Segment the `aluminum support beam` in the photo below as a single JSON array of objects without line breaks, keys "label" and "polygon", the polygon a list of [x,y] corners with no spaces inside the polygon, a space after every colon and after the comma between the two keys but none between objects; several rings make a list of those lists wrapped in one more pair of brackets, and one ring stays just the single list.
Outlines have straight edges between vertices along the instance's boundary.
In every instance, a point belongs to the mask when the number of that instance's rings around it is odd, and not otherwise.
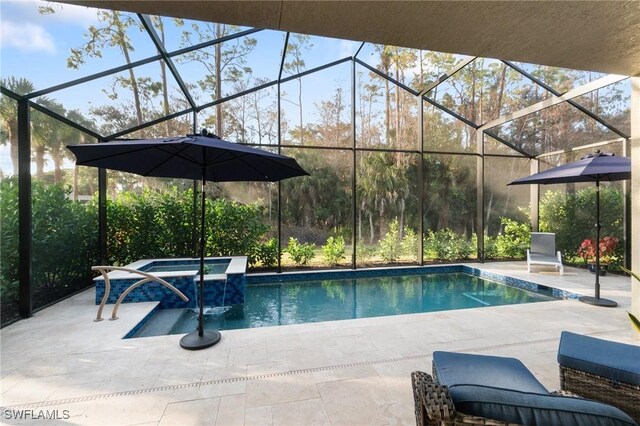
[{"label": "aluminum support beam", "polygon": [[[278,123],[277,127],[278,153],[281,154],[282,144],[282,123],[281,100],[282,95],[281,90],[282,75],[284,67],[290,34],[291,33],[287,32],[283,46],[282,55],[278,77],[277,84],[277,109],[278,107],[277,115]],[[282,228],[281,223],[282,211],[281,207],[282,199],[282,182],[278,180],[277,218],[278,222],[277,227],[278,256],[277,265],[277,272],[282,272],[281,257],[282,259]]]},{"label": "aluminum support beam", "polygon": [[18,200],[19,219],[18,228],[18,243],[19,263],[18,267],[19,287],[19,313],[24,318],[32,317],[33,312],[33,300],[32,251],[32,210],[31,169],[30,113],[29,102],[24,99],[18,101]]},{"label": "aluminum support beam", "polygon": [[418,261],[421,266],[424,265],[424,200],[425,196],[424,167],[425,163],[424,158],[424,104],[421,97],[418,97],[419,109],[419,123],[418,136],[420,147],[420,156],[418,164],[418,192],[419,230],[418,235],[420,235],[418,242]]},{"label": "aluminum support beam", "polygon": [[92,130],[80,125],[57,113],[39,104],[30,101],[29,104],[30,107],[59,121],[82,132],[83,132],[92,137],[101,140],[102,136]]},{"label": "aluminum support beam", "polygon": [[[33,92],[24,97],[30,99],[48,94],[60,90],[108,76],[119,72],[126,71],[130,69],[157,61],[162,59],[162,55],[158,54],[150,57],[117,67],[111,68],[107,70],[61,84]],[[237,33],[214,40],[209,41],[167,53],[167,57],[171,58],[177,56],[197,50],[215,45],[230,40],[252,34],[263,30],[261,29],[252,29]]]},{"label": "aluminum support beam", "polygon": [[356,270],[357,264],[357,224],[357,216],[356,212],[357,208],[357,184],[356,179],[357,175],[356,170],[357,163],[356,152],[357,143],[356,130],[356,67],[355,58],[364,44],[364,42],[353,57],[351,71],[351,104],[352,156],[352,168],[351,179],[352,201],[351,205],[352,213],[352,268]]},{"label": "aluminum support beam", "polygon": [[[153,42],[161,56],[177,83],[179,87],[192,109],[196,109],[196,105],[189,91],[180,74],[177,70],[174,63],[168,55],[163,42],[160,38],[155,29],[152,22],[150,16],[146,15],[138,14],[137,15]],[[216,76],[217,79],[219,76]]]},{"label": "aluminum support beam", "polygon": [[[632,215],[631,206],[631,188],[630,181],[626,180],[621,182],[623,195],[623,235],[624,253],[623,264],[628,269],[632,269],[631,248],[632,237],[631,220]],[[630,155],[631,148],[630,143],[630,139],[625,139],[622,143],[622,155],[626,157]]]},{"label": "aluminum support beam", "polygon": [[100,262],[101,265],[109,265],[108,257],[107,240],[108,236],[107,231],[108,221],[106,204],[107,200],[106,198],[107,186],[107,176],[106,169],[100,167],[98,170],[98,238],[98,250]]},{"label": "aluminum support beam", "polygon": [[479,129],[483,131],[506,123],[542,110],[567,101],[598,89],[621,81],[630,77],[615,75],[609,75],[571,90],[560,96],[554,96],[522,109],[506,115],[497,118],[480,126]]},{"label": "aluminum support beam", "polygon": [[424,96],[430,91],[465,67],[476,59],[476,57],[469,57],[471,58],[464,59],[459,62],[453,67],[440,76],[435,80],[428,84],[419,94],[419,96]]},{"label": "aluminum support beam", "polygon": [[[631,179],[631,214],[630,218],[631,224],[631,256],[632,260],[631,265],[633,271],[640,274],[640,77],[631,77],[631,132],[630,145],[631,167],[632,172]],[[640,318],[640,282],[630,278],[632,291],[631,294],[631,312],[638,318]],[[636,337],[640,340],[640,332],[636,331]]]},{"label": "aluminum support beam", "polygon": [[486,134],[494,139],[495,139],[513,150],[519,153],[528,158],[534,158],[535,156],[525,151],[519,147],[501,137],[496,134],[489,132],[485,131]]},{"label": "aluminum support beam", "polygon": [[[530,207],[531,227],[534,232],[539,232],[539,205],[540,185],[529,185],[530,189]],[[530,165],[530,173],[531,175],[539,172],[539,159],[532,159]]]},{"label": "aluminum support beam", "polygon": [[569,148],[562,150],[558,150],[550,152],[542,153],[534,158],[541,159],[550,156],[580,151],[590,150],[615,143],[620,143],[624,144],[627,139],[619,138],[617,139],[597,142],[576,147]]},{"label": "aluminum support beam", "polygon": [[[569,100],[568,103],[597,121],[601,124],[620,136],[625,138],[630,137],[625,134],[594,113],[573,100]],[[508,61],[501,61],[505,64],[551,93],[556,96],[560,96],[562,94],[555,89],[526,71],[512,63]]]},{"label": "aluminum support beam", "polygon": [[477,246],[477,260],[482,263],[485,259],[484,244],[485,215],[484,196],[484,170],[485,166],[484,161],[484,132],[478,130],[475,135],[477,148],[476,171],[476,193],[477,197],[476,202],[476,224]]}]

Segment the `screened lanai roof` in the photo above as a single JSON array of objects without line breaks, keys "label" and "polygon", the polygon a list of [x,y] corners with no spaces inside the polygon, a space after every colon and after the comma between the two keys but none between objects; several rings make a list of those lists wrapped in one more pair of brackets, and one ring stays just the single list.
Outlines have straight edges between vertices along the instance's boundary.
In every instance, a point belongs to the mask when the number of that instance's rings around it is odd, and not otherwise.
[{"label": "screened lanai roof", "polygon": [[[561,2],[548,3],[549,10],[532,5],[497,9],[491,2],[462,2],[467,8],[463,10],[457,2],[447,7],[440,2],[393,2],[394,8],[383,2],[152,2],[72,2],[154,14],[121,13],[119,17],[129,47],[125,55],[116,43],[90,44],[92,28],[101,28],[95,18],[97,10],[69,5],[51,7],[53,12],[34,16],[57,45],[71,52],[64,61],[55,62],[41,54],[32,58],[3,57],[3,76],[25,77],[32,85],[3,87],[3,94],[32,100],[36,109],[70,123],[101,140],[134,135],[136,131],[197,112],[205,123],[207,109],[255,91],[273,97],[275,85],[282,84],[285,102],[288,88],[298,77],[308,85],[319,86],[318,74],[348,87],[351,61],[369,84],[382,85],[390,83],[393,96],[416,96],[422,99],[427,110],[448,120],[459,120],[472,130],[480,129],[502,144],[504,153],[532,157],[559,149],[630,136],[628,106],[619,102],[620,94],[629,93],[629,79],[596,71],[582,71],[460,54],[445,54],[441,51],[504,53],[510,59],[540,58],[540,63],[575,64],[583,68],[638,74],[633,58],[638,52],[620,41],[618,34],[637,30],[638,13],[625,2],[616,2],[600,14],[601,19],[590,34],[600,34],[611,29],[610,18],[616,18],[616,31],[591,46],[592,61],[601,48],[604,54],[612,54],[611,43],[626,51],[602,67],[579,55],[581,43],[566,51],[573,39],[551,40],[554,36],[563,37],[564,32],[533,30],[547,38],[537,44],[523,40],[532,13],[553,28]],[[128,80],[132,69],[141,82],[147,85],[144,116],[132,121],[133,111],[125,111],[114,121],[114,109],[133,92],[115,82]],[[216,78],[211,60],[217,48],[230,53],[227,70],[244,73],[244,79],[220,78],[219,97],[211,97]],[[473,90],[473,99],[468,96],[470,85],[490,84],[499,77],[503,84],[499,92],[504,95],[503,101],[490,100],[491,90]],[[459,33],[456,37],[430,37],[444,24],[425,24],[439,15],[438,23],[452,18]],[[383,64],[384,49],[393,50],[397,58],[404,54],[411,65]],[[493,25],[467,39],[469,47],[461,47],[463,36],[488,20],[491,14]],[[94,16],[71,27],[62,18],[71,8],[77,16]],[[272,28],[335,36],[352,36],[356,41],[259,28]],[[219,33],[205,20],[253,26],[225,26],[225,33]],[[507,33],[503,27],[518,16],[521,31]],[[539,128],[555,128],[557,137],[540,138]],[[589,21],[594,4],[581,5],[583,20]],[[474,21],[468,17],[480,4],[486,8]],[[593,82],[596,91],[570,94]],[[571,125],[554,121],[557,116],[573,117]],[[12,19],[15,12],[4,5],[3,19]],[[507,48],[519,40],[522,44],[516,55]],[[564,60],[555,57],[558,46],[565,46]],[[491,41],[499,35],[505,37],[504,45]],[[565,14],[565,27],[577,20]],[[66,25],[64,36],[56,31],[57,26]],[[425,25],[411,24],[420,15]],[[509,116],[529,108],[524,115]],[[162,99],[163,85],[169,98]],[[572,77],[568,79],[557,78],[563,73]],[[42,66],[23,67],[24,62]],[[195,18],[178,20],[166,16]],[[424,45],[436,50],[416,49]],[[386,46],[369,41],[386,41]],[[328,23],[323,30],[317,23]]]},{"label": "screened lanai roof", "polygon": [[640,35],[640,10],[637,1],[509,1],[505,2],[485,1],[284,1],[168,1],[92,0],[64,1],[68,3],[82,4],[150,14],[185,18],[318,35],[447,52],[452,52],[568,68],[636,76],[640,74],[640,52],[637,48]]}]

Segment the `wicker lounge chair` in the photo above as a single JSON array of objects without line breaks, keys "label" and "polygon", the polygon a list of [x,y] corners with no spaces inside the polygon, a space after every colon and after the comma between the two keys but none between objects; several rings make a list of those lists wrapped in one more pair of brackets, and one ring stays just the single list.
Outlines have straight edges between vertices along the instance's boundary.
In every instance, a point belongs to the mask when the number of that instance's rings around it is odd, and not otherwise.
[{"label": "wicker lounge chair", "polygon": [[569,332],[563,331],[561,337],[558,353],[561,389],[569,391],[583,397],[601,401],[619,408],[640,422],[640,346],[636,346],[594,338]]},{"label": "wicker lounge chair", "polygon": [[527,249],[527,262],[528,272],[531,272],[531,265],[534,264],[555,266],[559,270],[561,275],[564,275],[564,270],[560,251],[556,251],[555,246],[555,233],[533,232],[531,234],[531,245],[530,249]]},{"label": "wicker lounge chair", "polygon": [[521,362],[513,358],[443,352],[434,352],[433,375],[418,371],[412,373],[412,380],[417,426],[430,425],[561,425],[565,426],[600,425],[632,426],[637,424],[631,417],[615,407],[596,401],[580,398],[567,392],[549,392]]}]

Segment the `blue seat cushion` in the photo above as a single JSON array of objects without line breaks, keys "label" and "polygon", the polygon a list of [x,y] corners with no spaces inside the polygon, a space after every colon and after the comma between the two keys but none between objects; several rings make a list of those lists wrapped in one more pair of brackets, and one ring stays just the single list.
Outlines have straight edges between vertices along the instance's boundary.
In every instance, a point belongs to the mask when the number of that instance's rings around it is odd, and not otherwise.
[{"label": "blue seat cushion", "polygon": [[600,426],[625,426],[638,425],[635,421],[622,411],[612,406],[591,400],[546,394],[534,393],[476,385],[454,385],[449,388],[451,397],[457,410],[463,413],[495,420],[525,425]]},{"label": "blue seat cushion", "polygon": [[548,391],[519,360],[512,358],[438,351],[434,351],[433,356],[435,372],[440,383],[449,387],[456,385],[476,385],[515,390],[525,392],[547,394]]},{"label": "blue seat cushion", "polygon": [[599,339],[569,332],[562,331],[557,358],[559,364],[566,367],[604,377],[620,382],[636,385],[640,385],[640,346],[636,346]]}]

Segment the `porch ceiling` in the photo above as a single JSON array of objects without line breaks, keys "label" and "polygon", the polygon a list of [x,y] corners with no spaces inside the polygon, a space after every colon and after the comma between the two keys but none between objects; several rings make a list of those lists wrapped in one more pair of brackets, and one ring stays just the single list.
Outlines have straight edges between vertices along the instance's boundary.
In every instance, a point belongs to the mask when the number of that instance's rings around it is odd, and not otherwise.
[{"label": "porch ceiling", "polygon": [[280,30],[423,49],[488,57],[568,68],[636,76],[640,76],[640,6],[638,0],[624,1],[455,1],[223,1],[203,0],[193,1],[84,0],[56,0],[60,2],[119,10]]}]

